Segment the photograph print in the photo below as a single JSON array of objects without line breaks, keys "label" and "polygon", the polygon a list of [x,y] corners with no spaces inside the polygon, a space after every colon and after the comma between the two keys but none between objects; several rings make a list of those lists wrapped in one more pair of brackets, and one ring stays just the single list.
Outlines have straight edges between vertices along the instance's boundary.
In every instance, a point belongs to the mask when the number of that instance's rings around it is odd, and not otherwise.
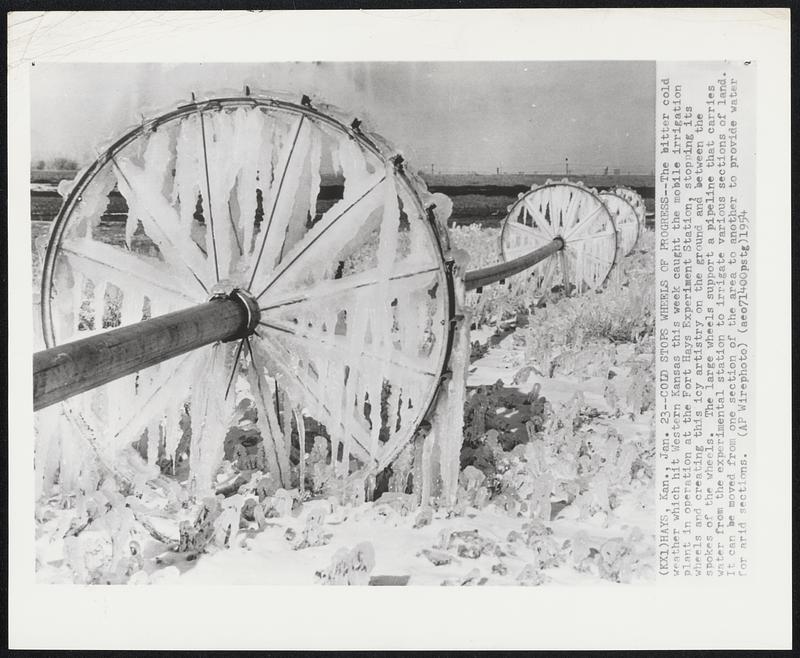
[{"label": "photograph print", "polygon": [[36,582],[49,584],[292,585],[633,585],[655,579],[654,192],[655,63],[647,61],[307,62],[250,64],[38,64],[31,69],[30,223],[33,266]]}]

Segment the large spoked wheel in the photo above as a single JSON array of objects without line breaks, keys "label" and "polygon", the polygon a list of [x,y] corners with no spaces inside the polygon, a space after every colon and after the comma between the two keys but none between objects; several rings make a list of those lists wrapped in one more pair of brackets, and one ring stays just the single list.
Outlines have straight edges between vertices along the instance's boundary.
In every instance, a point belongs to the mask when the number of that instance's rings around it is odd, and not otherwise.
[{"label": "large spoked wheel", "polygon": [[608,191],[622,197],[632,205],[636,213],[638,219],[640,232],[645,227],[646,217],[646,205],[643,197],[633,189],[626,186],[618,185]]},{"label": "large spoked wheel", "polygon": [[206,301],[216,293],[239,289],[258,302],[261,317],[256,333],[240,341],[217,344],[148,368],[62,403],[54,428],[68,425],[88,438],[101,462],[128,478],[119,456],[134,443],[145,444],[150,469],[184,474],[198,493],[212,490],[231,428],[255,420],[268,469],[285,486],[295,485],[304,459],[306,429],[330,440],[332,465],[339,475],[385,468],[410,439],[434,400],[449,358],[453,313],[452,278],[443,257],[440,237],[423,203],[424,189],[379,139],[314,108],[263,97],[246,96],[193,102],[145,123],[125,135],[81,175],[69,193],[53,228],[42,273],[42,331],[48,347]]},{"label": "large spoked wheel", "polygon": [[501,251],[505,260],[511,260],[560,238],[564,241],[564,248],[531,269],[530,283],[544,296],[559,288],[568,294],[600,289],[608,277],[616,259],[617,237],[612,217],[600,197],[593,191],[580,184],[565,180],[560,182],[548,182],[522,195],[510,209],[501,231]]},{"label": "large spoked wheel", "polygon": [[605,191],[598,193],[611,214],[618,232],[619,256],[627,256],[635,247],[638,240],[640,229],[639,217],[635,207],[624,197],[613,192]]}]

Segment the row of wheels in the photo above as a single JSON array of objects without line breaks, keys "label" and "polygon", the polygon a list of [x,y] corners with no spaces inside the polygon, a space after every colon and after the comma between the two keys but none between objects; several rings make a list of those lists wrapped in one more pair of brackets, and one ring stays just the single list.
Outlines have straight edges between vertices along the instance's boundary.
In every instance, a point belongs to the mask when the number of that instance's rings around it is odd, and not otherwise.
[{"label": "row of wheels", "polygon": [[526,283],[544,296],[555,288],[571,294],[601,289],[616,264],[634,250],[645,221],[645,206],[643,198],[632,189],[620,186],[599,192],[580,183],[564,179],[557,182],[549,181],[541,185],[534,185],[529,192],[520,194],[518,200],[511,205],[502,226],[500,239],[502,258],[511,260],[560,238],[565,246],[556,254],[533,267]]}]

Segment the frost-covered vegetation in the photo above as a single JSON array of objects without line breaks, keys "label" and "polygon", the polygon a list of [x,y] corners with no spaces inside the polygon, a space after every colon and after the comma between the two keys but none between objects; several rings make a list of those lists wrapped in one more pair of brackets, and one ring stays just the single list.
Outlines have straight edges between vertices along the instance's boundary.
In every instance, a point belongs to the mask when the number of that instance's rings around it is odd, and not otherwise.
[{"label": "frost-covered vegetation", "polygon": [[[301,486],[288,490],[272,475],[250,413],[225,439],[225,458],[216,477],[217,495],[198,501],[169,478],[175,464],[162,464],[159,490],[140,480],[128,491],[99,471],[93,481],[64,470],[58,476],[96,486],[42,497],[37,504],[37,571],[41,582],[117,583],[196,582],[235,583],[405,584],[458,585],[576,583],[600,579],[618,583],[636,582],[653,576],[653,380],[653,235],[647,232],[601,292],[572,297],[552,296],[543,306],[521,277],[468,296],[474,327],[498,332],[473,350],[473,381],[464,408],[464,436],[455,506],[434,498],[422,506],[418,484],[423,453],[422,440],[403,451],[392,469],[378,477],[375,500],[367,500],[363,482],[335,477],[328,439],[308,427],[302,474],[293,466],[292,480]],[[467,227],[452,231],[453,244],[471,253],[470,270],[498,260],[498,230]],[[500,325],[516,324],[514,332],[503,336]],[[147,436],[133,448],[147,453]],[[71,446],[72,455],[88,450],[87,446]]]}]

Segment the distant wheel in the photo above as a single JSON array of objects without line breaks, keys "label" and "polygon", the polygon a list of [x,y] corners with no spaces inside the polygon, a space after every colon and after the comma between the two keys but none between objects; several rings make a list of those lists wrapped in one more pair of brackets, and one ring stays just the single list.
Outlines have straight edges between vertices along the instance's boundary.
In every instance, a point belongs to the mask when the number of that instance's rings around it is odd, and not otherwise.
[{"label": "distant wheel", "polygon": [[632,205],[636,213],[639,223],[639,230],[642,231],[646,225],[646,206],[644,198],[632,188],[625,186],[619,185],[608,190],[608,191],[622,197]]},{"label": "distant wheel", "polygon": [[599,192],[600,197],[606,205],[613,218],[615,226],[618,232],[619,256],[626,256],[635,248],[640,232],[640,223],[637,211],[633,204],[624,197],[616,193],[608,191]]},{"label": "distant wheel", "polygon": [[549,181],[526,192],[510,207],[501,230],[501,249],[504,260],[511,260],[551,242],[557,237],[564,240],[564,249],[531,268],[529,283],[543,296],[558,288],[568,294],[600,289],[614,266],[617,246],[617,235],[611,215],[599,195],[581,183],[565,180],[558,182]]},{"label": "distant wheel", "polygon": [[245,96],[192,102],[142,124],[121,137],[76,180],[55,222],[44,261],[42,284],[42,328],[47,347],[206,301],[213,294],[238,289],[257,300],[261,315],[257,334],[241,341],[210,346],[151,367],[66,401],[51,419],[50,432],[78,430],[110,468],[121,468],[118,455],[132,444],[145,442],[149,467],[166,460],[201,492],[211,490],[228,435],[240,422],[251,400],[269,469],[286,488],[296,483],[295,466],[304,459],[305,445],[291,445],[308,418],[315,432],[330,439],[332,465],[341,477],[356,469],[371,471],[387,466],[409,441],[432,404],[448,362],[452,338],[452,277],[444,261],[440,236],[424,205],[425,189],[379,138],[304,103],[300,105],[265,97]]}]

